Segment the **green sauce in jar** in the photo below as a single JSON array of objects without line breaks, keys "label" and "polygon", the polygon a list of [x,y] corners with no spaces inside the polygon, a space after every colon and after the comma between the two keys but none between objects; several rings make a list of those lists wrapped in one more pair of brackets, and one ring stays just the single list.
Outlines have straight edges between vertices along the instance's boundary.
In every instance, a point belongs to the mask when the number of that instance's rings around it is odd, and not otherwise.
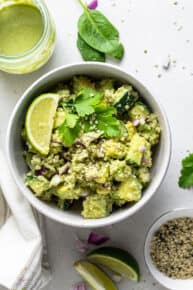
[{"label": "green sauce in jar", "polygon": [[34,6],[27,4],[14,4],[6,7],[0,10],[0,54],[17,54],[22,53],[34,47],[41,37],[43,33],[43,20],[40,11]]},{"label": "green sauce in jar", "polygon": [[12,73],[23,74],[36,70],[48,61],[53,52],[55,41],[55,27],[48,10],[43,0],[0,0],[0,70]]}]

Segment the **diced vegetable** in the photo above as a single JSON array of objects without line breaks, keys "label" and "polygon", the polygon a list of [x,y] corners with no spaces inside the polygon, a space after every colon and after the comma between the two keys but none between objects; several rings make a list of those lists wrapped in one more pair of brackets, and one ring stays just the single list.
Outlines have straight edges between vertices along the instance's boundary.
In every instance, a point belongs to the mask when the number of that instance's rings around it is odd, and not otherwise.
[{"label": "diced vegetable", "polygon": [[128,202],[137,201],[141,198],[142,185],[141,184],[136,177],[137,176],[131,175],[130,175],[127,180],[121,183],[118,189],[118,190],[114,196],[115,199],[124,200]]},{"label": "diced vegetable", "polygon": [[112,200],[108,197],[100,195],[95,194],[87,196],[83,203],[83,209],[82,214],[84,218],[93,219],[102,218],[107,216],[111,213],[112,209]]},{"label": "diced vegetable", "polygon": [[123,113],[130,110],[133,105],[135,104],[138,99],[138,93],[134,92],[131,86],[123,86],[117,90],[114,95],[114,105],[119,113]]},{"label": "diced vegetable", "polygon": [[131,164],[136,166],[140,166],[142,162],[142,159],[144,155],[144,151],[146,150],[145,145],[146,145],[146,141],[145,138],[140,136],[141,135],[135,134],[131,140],[128,151],[127,156],[127,161]]},{"label": "diced vegetable", "polygon": [[26,183],[32,190],[35,194],[36,196],[41,197],[44,193],[46,191],[49,189],[49,181],[43,176],[34,176],[31,178],[27,178]]},{"label": "diced vegetable", "polygon": [[140,120],[138,121],[145,120],[147,118],[150,113],[149,108],[148,110],[147,106],[140,102],[137,102],[134,106],[129,112],[129,116],[131,119],[132,120]]}]

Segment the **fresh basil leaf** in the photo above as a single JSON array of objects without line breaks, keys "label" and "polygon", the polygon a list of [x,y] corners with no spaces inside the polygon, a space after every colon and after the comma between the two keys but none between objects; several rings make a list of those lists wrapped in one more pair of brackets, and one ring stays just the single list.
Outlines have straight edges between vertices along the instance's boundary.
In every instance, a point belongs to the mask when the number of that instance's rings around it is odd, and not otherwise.
[{"label": "fresh basil leaf", "polygon": [[118,31],[117,30],[111,23],[102,13],[97,10],[89,10],[85,8],[84,7],[84,12],[80,17],[78,23],[78,30],[80,35],[88,45],[97,50],[104,53],[109,54],[116,51],[116,50],[120,50],[119,35]]},{"label": "fresh basil leaf", "polygon": [[81,34],[78,34],[77,45],[78,48],[81,54],[83,59],[86,61],[94,61],[105,62],[105,54],[96,50],[90,46],[84,41],[80,35]]}]

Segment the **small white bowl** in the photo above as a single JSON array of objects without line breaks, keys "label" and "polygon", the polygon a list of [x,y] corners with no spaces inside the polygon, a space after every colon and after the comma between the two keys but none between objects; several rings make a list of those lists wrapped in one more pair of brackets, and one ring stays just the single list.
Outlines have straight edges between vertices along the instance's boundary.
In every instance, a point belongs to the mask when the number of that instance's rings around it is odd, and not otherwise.
[{"label": "small white bowl", "polygon": [[[129,217],[143,207],[155,193],[162,182],[166,174],[170,159],[171,151],[171,140],[170,131],[166,115],[160,104],[142,84],[126,72],[119,68],[109,64],[93,62],[88,62],[84,63],[74,64],[60,67],[46,74],[39,79],[26,90],[15,107],[9,122],[7,135],[6,146],[9,164],[14,178],[21,191],[24,195],[35,208],[45,215],[61,223],[78,227],[85,227],[89,228],[106,226],[117,222]],[[128,203],[128,206],[115,211],[110,216],[100,219],[85,219],[81,216],[79,211],[73,210],[64,211],[37,198],[25,184],[24,180],[24,176],[28,169],[22,154],[23,152],[23,146],[21,140],[21,130],[24,122],[26,111],[33,99],[43,92],[49,91],[49,88],[59,82],[68,80],[75,75],[86,75],[97,78],[113,78],[125,83],[130,83],[140,94],[144,100],[158,116],[162,131],[160,143],[155,149],[153,161],[153,166],[151,170],[151,174],[152,180],[148,187],[144,190],[142,198],[138,202],[131,206]]]},{"label": "small white bowl", "polygon": [[144,252],[145,260],[150,272],[155,279],[162,285],[167,288],[171,290],[193,290],[193,279],[182,280],[180,279],[173,279],[168,277],[159,271],[157,267],[154,264],[151,258],[150,251],[150,246],[152,238],[157,230],[164,224],[171,220],[178,218],[185,217],[189,217],[193,218],[193,209],[176,209],[171,211],[164,214],[157,219],[150,228],[147,235],[144,248]]}]

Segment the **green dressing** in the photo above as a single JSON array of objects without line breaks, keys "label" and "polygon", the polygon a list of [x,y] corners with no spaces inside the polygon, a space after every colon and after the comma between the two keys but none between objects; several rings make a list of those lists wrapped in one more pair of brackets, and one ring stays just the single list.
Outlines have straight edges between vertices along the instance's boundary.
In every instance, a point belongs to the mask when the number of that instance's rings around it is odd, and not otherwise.
[{"label": "green dressing", "polygon": [[0,11],[0,54],[11,55],[21,54],[33,48],[37,43],[40,39],[43,33],[44,26],[42,16],[38,8],[32,5],[28,4],[15,4],[2,8]]}]

